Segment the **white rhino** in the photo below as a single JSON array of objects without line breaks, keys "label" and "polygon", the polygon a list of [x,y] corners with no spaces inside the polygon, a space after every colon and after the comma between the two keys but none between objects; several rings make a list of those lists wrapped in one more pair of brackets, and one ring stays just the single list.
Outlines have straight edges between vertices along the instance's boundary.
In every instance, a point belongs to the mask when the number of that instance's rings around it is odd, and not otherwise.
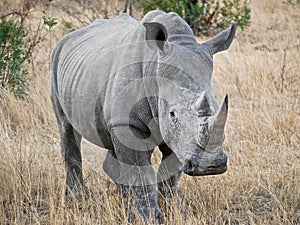
[{"label": "white rhino", "polygon": [[[224,130],[228,108],[228,100],[227,95],[219,108],[215,99],[211,85],[213,66],[213,55],[230,47],[237,25],[233,25],[216,36],[203,43],[197,43],[191,29],[185,21],[175,13],[165,13],[161,11],[150,11],[140,22],[125,14],[113,20],[100,19],[88,26],[70,33],[56,45],[51,58],[51,95],[59,127],[61,139],[61,147],[66,169],[66,181],[68,188],[78,197],[87,192],[83,181],[80,143],[82,137],[97,145],[109,149],[103,166],[104,170],[124,191],[128,190],[133,194],[135,201],[134,207],[145,220],[153,219],[161,224],[165,218],[159,207],[156,186],[160,195],[165,198],[176,196],[180,176],[182,172],[192,176],[219,174],[227,171],[227,156],[222,147],[224,139]],[[151,154],[157,145],[163,156],[157,176],[151,165]],[[129,212],[129,220],[133,221],[133,214]]]}]

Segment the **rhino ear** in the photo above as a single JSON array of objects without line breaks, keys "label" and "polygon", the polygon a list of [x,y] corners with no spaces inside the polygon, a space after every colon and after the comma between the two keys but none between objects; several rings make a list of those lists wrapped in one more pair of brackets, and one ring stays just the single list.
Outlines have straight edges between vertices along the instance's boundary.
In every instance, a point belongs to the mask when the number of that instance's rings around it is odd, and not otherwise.
[{"label": "rhino ear", "polygon": [[227,50],[231,44],[232,41],[236,31],[237,25],[238,24],[234,24],[229,28],[228,28],[217,35],[213,37],[205,42],[203,44],[209,47],[212,53],[213,54],[214,54],[221,51]]},{"label": "rhino ear", "polygon": [[166,48],[165,44],[168,37],[166,29],[162,24],[155,22],[144,22],[143,24],[146,29],[146,34],[145,38],[149,47],[154,50],[159,50],[162,52],[166,51],[165,46]]}]

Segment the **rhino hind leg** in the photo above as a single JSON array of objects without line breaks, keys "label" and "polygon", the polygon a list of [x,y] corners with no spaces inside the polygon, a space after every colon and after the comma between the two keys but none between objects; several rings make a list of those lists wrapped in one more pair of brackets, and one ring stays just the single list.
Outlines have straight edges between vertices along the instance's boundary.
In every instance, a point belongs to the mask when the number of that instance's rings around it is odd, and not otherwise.
[{"label": "rhino hind leg", "polygon": [[173,152],[166,144],[163,144],[158,146],[163,155],[163,158],[161,164],[160,164],[157,176],[158,186],[158,190],[161,198],[165,199],[166,200],[170,199],[174,197],[178,200],[179,200],[178,195],[178,190],[179,180],[182,173],[181,164],[174,153]]},{"label": "rhino hind leg", "polygon": [[77,199],[81,199],[84,194],[85,198],[89,193],[87,188],[84,183],[82,169],[82,159],[80,146],[81,144],[81,135],[73,128],[71,124],[67,119],[58,101],[52,98],[54,109],[56,116],[59,128],[61,141],[61,151],[65,166],[66,178],[66,186],[67,184],[66,193],[68,195],[73,194]]},{"label": "rhino hind leg", "polygon": [[87,197],[89,192],[87,188],[84,183],[83,177],[82,166],[82,160],[80,148],[81,136],[74,130],[70,124],[65,124],[65,132],[61,132],[62,148],[62,154],[64,159],[66,174],[66,183],[68,187],[67,194],[69,193],[69,189],[79,200],[83,196]]}]

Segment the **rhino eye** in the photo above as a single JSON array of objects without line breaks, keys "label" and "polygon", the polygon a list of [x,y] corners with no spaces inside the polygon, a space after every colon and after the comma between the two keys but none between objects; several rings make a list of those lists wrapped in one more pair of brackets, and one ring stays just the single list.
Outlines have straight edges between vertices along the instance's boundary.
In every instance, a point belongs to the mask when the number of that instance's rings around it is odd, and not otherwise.
[{"label": "rhino eye", "polygon": [[170,114],[171,117],[175,117],[175,112],[171,111]]},{"label": "rhino eye", "polygon": [[177,113],[176,109],[172,107],[170,110],[169,115],[170,113],[170,117],[173,122],[173,123],[177,123],[178,119],[177,118]]}]

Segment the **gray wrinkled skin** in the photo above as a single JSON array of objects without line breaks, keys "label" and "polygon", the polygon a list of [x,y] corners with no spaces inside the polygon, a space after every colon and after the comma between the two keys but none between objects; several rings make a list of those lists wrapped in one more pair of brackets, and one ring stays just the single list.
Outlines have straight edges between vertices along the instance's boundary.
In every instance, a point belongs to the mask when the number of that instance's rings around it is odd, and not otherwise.
[{"label": "gray wrinkled skin", "polygon": [[[213,54],[229,48],[236,29],[236,24],[202,44],[197,43],[189,26],[175,13],[165,13],[161,11],[151,11],[140,22],[125,14],[113,20],[97,20],[89,26],[70,33],[58,43],[52,54],[51,63],[51,95],[59,127],[61,139],[61,147],[66,169],[66,182],[69,189],[78,197],[88,192],[83,181],[80,144],[82,136],[96,145],[109,149],[103,166],[104,170],[123,191],[124,196],[131,190],[136,203],[129,212],[129,222],[134,220],[133,211],[137,210],[144,219],[162,223],[164,217],[158,205],[158,197],[156,191],[156,184],[160,195],[164,198],[176,197],[180,175],[184,172],[189,175],[198,176],[224,173],[227,168],[227,156],[222,147],[229,100],[226,96],[220,108],[215,100],[211,84],[213,65]],[[157,175],[151,165],[151,154],[157,145],[164,156]]]}]

